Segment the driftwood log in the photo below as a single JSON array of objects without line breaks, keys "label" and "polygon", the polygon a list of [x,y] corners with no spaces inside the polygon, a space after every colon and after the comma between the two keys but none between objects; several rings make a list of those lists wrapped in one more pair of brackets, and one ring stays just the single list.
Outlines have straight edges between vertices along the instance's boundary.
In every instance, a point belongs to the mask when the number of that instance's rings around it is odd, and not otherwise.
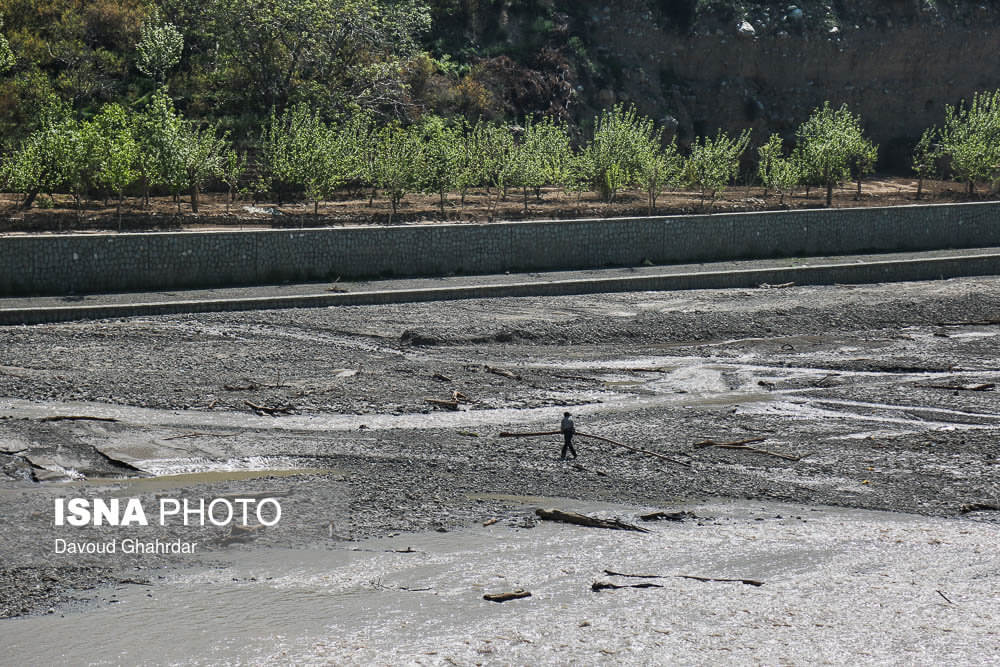
[{"label": "driftwood log", "polygon": [[[663,454],[635,447],[600,436],[584,433],[577,431],[574,437],[579,437],[593,439],[608,443],[634,452],[643,454],[671,462],[682,466],[691,467],[689,463],[674,458]],[[501,432],[498,437],[533,437],[555,435],[561,435],[561,431],[555,430],[556,431],[534,432]]]},{"label": "driftwood log", "polygon": [[607,582],[600,582],[596,581],[592,583],[591,590],[598,593],[600,590],[631,588],[663,588],[663,585],[646,582],[637,584],[618,585]]},{"label": "driftwood log", "polygon": [[588,527],[618,530],[625,530],[646,533],[651,532],[644,528],[623,522],[616,519],[603,519],[589,516],[582,514],[554,509],[540,509],[536,509],[536,515],[543,520],[566,523]]},{"label": "driftwood log", "polygon": [[531,593],[523,590],[496,594],[487,594],[483,596],[483,599],[488,601],[502,603],[511,600],[531,597]]},{"label": "driftwood log", "polygon": [[40,417],[37,421],[44,422],[71,421],[88,421],[111,422],[115,422],[119,421],[115,418],[93,416],[79,415],[68,415],[62,416],[59,415],[55,416]]},{"label": "driftwood log", "polygon": [[995,383],[981,383],[983,384],[960,385],[938,384],[915,384],[912,386],[919,388],[924,388],[948,390],[959,391],[989,391],[995,389]]},{"label": "driftwood log", "polygon": [[762,586],[764,582],[758,580],[737,578],[739,579],[706,577],[691,575],[654,575],[632,574],[622,573],[611,570],[605,569],[604,573],[609,576],[615,576],[629,578],[641,578],[645,579],[656,578],[669,578],[669,577],[690,579],[703,582],[712,582],[741,583],[757,587]]}]

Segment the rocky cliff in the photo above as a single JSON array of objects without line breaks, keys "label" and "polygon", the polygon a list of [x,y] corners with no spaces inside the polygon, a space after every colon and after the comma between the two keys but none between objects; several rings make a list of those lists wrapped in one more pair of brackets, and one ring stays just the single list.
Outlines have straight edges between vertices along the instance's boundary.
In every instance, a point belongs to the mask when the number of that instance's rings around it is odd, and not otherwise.
[{"label": "rocky cliff", "polygon": [[933,2],[929,0],[901,0],[780,3],[721,0],[625,0],[613,3],[582,3],[561,0],[532,2],[464,3],[466,13],[451,19],[464,23],[452,38],[466,41],[466,55],[477,54],[480,72],[493,72],[487,83],[507,110],[557,112],[584,122],[598,109],[620,102],[637,104],[641,111],[673,127],[681,143],[717,129],[753,128],[755,141],[763,141],[770,132],[778,132],[790,138],[796,126],[825,101],[844,103],[861,116],[871,137],[882,146],[882,169],[905,169],[911,146],[924,128],[941,122],[946,104],[957,104],[977,91],[1000,88],[1000,2]]}]

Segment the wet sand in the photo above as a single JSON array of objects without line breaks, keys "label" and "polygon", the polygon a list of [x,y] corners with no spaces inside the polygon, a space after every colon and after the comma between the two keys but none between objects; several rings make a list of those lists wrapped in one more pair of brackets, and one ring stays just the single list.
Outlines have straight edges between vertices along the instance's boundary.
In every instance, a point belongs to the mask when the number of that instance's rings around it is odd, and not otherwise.
[{"label": "wet sand", "polygon": [[[365,540],[337,550],[271,549],[230,553],[218,567],[175,571],[154,586],[120,585],[89,613],[8,620],[0,647],[13,662],[129,664],[553,664],[786,664],[988,664],[997,658],[997,597],[1000,593],[995,526],[888,513],[741,501],[674,506],[698,516],[682,522],[647,523],[648,535],[546,523],[528,529],[497,525],[451,533],[412,533],[394,538]],[[575,510],[636,520],[637,508],[548,498],[548,502]],[[527,590],[532,596],[499,604],[483,600],[483,594]],[[594,583],[650,587],[592,590]],[[762,585],[686,578],[745,579]],[[647,577],[609,575],[605,570]]]},{"label": "wet sand", "polygon": [[[721,499],[793,503],[796,515],[821,506],[909,513],[871,518],[871,525],[926,524],[924,532],[995,537],[1000,499],[1000,407],[993,384],[999,380],[1000,279],[980,278],[905,284],[618,294],[143,318],[0,329],[0,606],[5,617],[52,612],[47,618],[0,621],[7,624],[90,618],[105,612],[110,590],[121,601],[134,587],[159,599],[187,575],[221,576],[242,559],[329,559],[331,572],[351,573],[352,550],[368,539],[429,540],[486,556],[513,540],[538,571],[619,544],[622,535],[564,527],[549,554],[547,524],[528,530],[534,513],[517,496],[558,497],[581,502],[670,509]],[[53,525],[53,501],[75,496],[138,498],[151,503],[162,497],[275,496],[284,510],[279,525],[241,534],[226,527],[58,528]],[[765,637],[785,634],[789,661],[877,662],[891,655],[883,641],[868,649],[850,643],[839,658],[829,623],[850,621],[852,636],[867,637],[846,610],[862,598],[846,597],[823,619],[808,594],[796,599],[785,589],[781,597],[809,607],[817,653],[793,648],[790,637],[806,632],[806,624],[765,632],[762,620],[743,654],[733,618],[717,615],[735,660],[780,662],[782,653],[760,653]],[[615,563],[591,563],[555,587],[574,600],[633,599],[642,613],[653,594],[704,596],[708,584],[671,579],[669,589],[608,591],[588,598],[594,572],[660,565],[673,571],[706,562],[702,528],[684,525],[694,541],[681,560],[664,562],[617,554]],[[934,590],[954,584],[971,601],[976,590],[996,592],[998,567],[970,575],[971,553],[929,552],[908,532],[892,556],[890,578],[924,558],[962,571],[951,581],[936,570]],[[55,557],[52,541],[69,535],[78,540],[136,538],[198,541],[196,555]],[[461,663],[485,645],[458,645],[459,626],[435,628],[431,623],[396,641],[352,638],[359,655],[418,660],[433,637]],[[553,430],[565,409],[575,413],[579,430],[670,455],[678,464],[581,439],[576,464],[559,462],[560,438],[499,438],[499,432]],[[706,621],[689,634],[628,627],[644,638],[618,659],[643,662],[677,654],[681,662],[711,662],[723,655],[685,653],[685,643],[711,634]],[[532,643],[508,643],[491,661],[561,661],[553,624],[572,615],[554,603],[540,610]],[[283,645],[288,661],[319,659],[324,645],[337,662],[351,659],[346,638],[331,643],[331,623],[308,627],[308,645]],[[581,629],[564,620],[561,630],[574,642],[599,623],[604,650],[626,629],[595,608]],[[852,596],[871,587],[847,585],[864,568],[832,557],[821,564]],[[485,561],[452,592],[480,602],[476,588],[499,564]],[[955,649],[958,662],[972,662],[984,632],[941,625],[973,636]],[[765,438],[753,446],[792,458],[695,444]],[[749,534],[712,547],[735,558],[751,539]],[[292,606],[307,618],[310,601],[327,600],[321,587]],[[478,543],[481,523],[496,518],[493,546]],[[246,659],[280,656],[275,643],[264,641]],[[801,537],[823,546],[840,534],[832,528]],[[949,637],[934,636],[928,656],[945,657]],[[924,602],[899,590],[893,609]],[[910,625],[888,638],[911,645]],[[427,401],[452,399],[463,397],[455,411]],[[615,654],[579,654],[579,659],[616,661]],[[247,402],[291,413],[256,414]],[[515,612],[525,633],[534,613]],[[781,569],[757,573],[764,578],[793,576]],[[53,416],[116,419],[46,421]],[[888,617],[867,617],[884,632]],[[785,583],[821,585],[796,575]],[[206,660],[193,652],[178,660]]]}]

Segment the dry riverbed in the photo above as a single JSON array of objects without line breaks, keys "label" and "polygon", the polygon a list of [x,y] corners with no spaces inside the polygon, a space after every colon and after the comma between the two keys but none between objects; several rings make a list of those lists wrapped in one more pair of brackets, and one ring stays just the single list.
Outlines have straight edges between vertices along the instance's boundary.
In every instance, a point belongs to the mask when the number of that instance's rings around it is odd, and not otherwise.
[{"label": "dry riverbed", "polygon": [[[122,586],[153,594],[169,573],[226,562],[231,556],[283,548],[343,552],[360,540],[423,531],[455,531],[496,519],[493,529],[531,536],[535,520],[529,496],[672,510],[684,504],[724,498],[912,513],[992,530],[1000,518],[1000,407],[999,392],[1000,279],[978,278],[921,283],[598,295],[155,317],[0,329],[0,617],[104,608],[120,599]],[[281,522],[244,532],[227,526],[55,527],[55,499],[75,497],[139,499],[149,506],[163,498],[275,497],[281,501]],[[198,541],[196,554],[55,555],[54,540],[101,541],[126,539]],[[641,455],[606,443],[578,440],[579,461],[559,462],[560,438],[499,438],[500,431],[552,431],[565,409],[574,413],[579,430],[668,455],[673,461]],[[752,451],[697,445],[758,439]]]}]

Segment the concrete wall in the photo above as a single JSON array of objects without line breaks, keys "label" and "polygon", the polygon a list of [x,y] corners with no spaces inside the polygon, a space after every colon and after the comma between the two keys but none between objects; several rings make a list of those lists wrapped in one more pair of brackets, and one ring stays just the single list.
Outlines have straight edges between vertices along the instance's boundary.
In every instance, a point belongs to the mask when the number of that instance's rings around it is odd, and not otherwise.
[{"label": "concrete wall", "polygon": [[500,273],[505,271],[565,269],[639,265],[647,260],[657,264],[735,259],[1000,246],[1000,203],[943,205],[571,221],[420,225],[293,230],[37,236],[0,237],[0,296],[167,289],[389,276],[425,276],[452,273]]}]

